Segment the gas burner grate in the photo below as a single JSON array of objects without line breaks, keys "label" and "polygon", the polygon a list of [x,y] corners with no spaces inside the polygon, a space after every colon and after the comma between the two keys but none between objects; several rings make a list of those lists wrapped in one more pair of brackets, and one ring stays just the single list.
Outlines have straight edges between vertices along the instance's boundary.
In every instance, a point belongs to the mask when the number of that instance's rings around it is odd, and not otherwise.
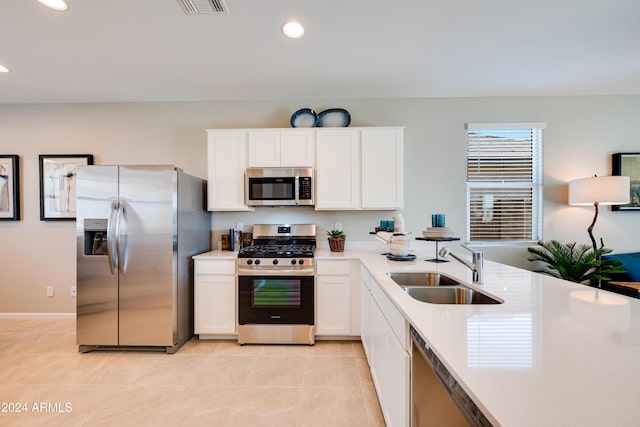
[{"label": "gas burner grate", "polygon": [[242,248],[239,253],[240,258],[241,257],[313,257],[313,253],[315,249],[315,245],[297,244],[296,245],[280,244],[276,245],[270,244],[268,245],[255,245]]}]

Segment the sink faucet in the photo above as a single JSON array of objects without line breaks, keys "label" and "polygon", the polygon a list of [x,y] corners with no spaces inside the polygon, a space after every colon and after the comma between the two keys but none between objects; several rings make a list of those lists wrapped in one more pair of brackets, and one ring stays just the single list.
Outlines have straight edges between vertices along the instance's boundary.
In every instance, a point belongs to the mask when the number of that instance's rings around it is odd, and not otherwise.
[{"label": "sink faucet", "polygon": [[467,267],[472,270],[473,276],[473,283],[482,283],[483,279],[483,253],[474,251],[467,246],[463,244],[462,247],[468,250],[472,253],[472,262],[469,261],[452,252],[446,247],[440,248],[439,254],[442,258],[446,258],[450,255],[455,259]]}]

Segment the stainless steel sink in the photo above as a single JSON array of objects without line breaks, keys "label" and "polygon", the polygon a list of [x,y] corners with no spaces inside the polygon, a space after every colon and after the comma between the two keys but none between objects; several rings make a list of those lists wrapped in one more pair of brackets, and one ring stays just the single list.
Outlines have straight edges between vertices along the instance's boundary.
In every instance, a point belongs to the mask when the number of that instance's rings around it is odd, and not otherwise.
[{"label": "stainless steel sink", "polygon": [[386,274],[396,283],[401,287],[410,286],[428,286],[432,287],[443,286],[462,286],[463,283],[449,276],[434,272],[390,272]]},{"label": "stainless steel sink", "polygon": [[397,284],[402,287],[407,294],[418,301],[434,304],[501,304],[503,301],[478,290],[467,286],[462,282],[449,276],[433,272],[391,272],[386,274]]},{"label": "stainless steel sink", "polygon": [[405,287],[404,289],[407,294],[418,301],[434,304],[500,304],[502,301],[497,300],[479,291],[463,286],[454,286],[452,287]]}]

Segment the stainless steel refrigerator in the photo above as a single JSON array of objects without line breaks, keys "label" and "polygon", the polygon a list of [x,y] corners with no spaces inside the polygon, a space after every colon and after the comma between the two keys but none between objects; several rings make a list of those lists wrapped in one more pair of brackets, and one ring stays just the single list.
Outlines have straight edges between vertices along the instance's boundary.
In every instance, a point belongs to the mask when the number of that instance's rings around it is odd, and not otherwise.
[{"label": "stainless steel refrigerator", "polygon": [[206,182],[186,174],[172,166],[80,166],[77,171],[77,341],[81,353],[100,348],[157,348],[172,354],[193,336],[193,267],[192,256],[210,250],[211,220],[206,208]]}]

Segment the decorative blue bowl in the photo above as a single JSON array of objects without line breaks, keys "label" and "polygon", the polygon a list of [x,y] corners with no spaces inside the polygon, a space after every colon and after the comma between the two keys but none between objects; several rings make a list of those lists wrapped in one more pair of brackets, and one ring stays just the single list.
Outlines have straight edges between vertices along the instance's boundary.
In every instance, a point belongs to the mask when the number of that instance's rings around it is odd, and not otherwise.
[{"label": "decorative blue bowl", "polygon": [[316,127],[346,127],[350,125],[351,119],[349,112],[347,110],[340,108],[332,108],[323,111],[317,115]]},{"label": "decorative blue bowl", "polygon": [[297,128],[307,128],[316,126],[317,116],[315,111],[309,108],[304,108],[298,110],[291,116],[290,123],[292,127]]}]

